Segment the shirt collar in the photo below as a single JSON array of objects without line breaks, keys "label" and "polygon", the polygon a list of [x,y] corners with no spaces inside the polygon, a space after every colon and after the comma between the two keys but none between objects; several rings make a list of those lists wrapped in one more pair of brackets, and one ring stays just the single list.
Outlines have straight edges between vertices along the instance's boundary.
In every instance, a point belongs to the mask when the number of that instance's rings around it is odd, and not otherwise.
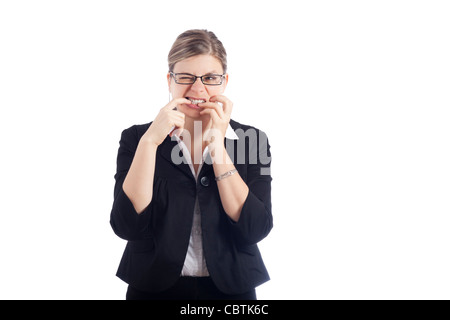
[{"label": "shirt collar", "polygon": [[225,134],[225,138],[233,140],[238,140],[239,138],[233,129],[229,123]]},{"label": "shirt collar", "polygon": [[[177,134],[173,134],[172,141],[174,136],[179,146],[183,153],[183,155],[188,164],[190,169],[193,176],[197,179],[199,173],[207,156],[208,156],[208,147],[207,145],[205,149],[202,156],[202,160],[199,167],[197,172],[195,172],[189,152],[189,151],[183,141],[179,138]],[[239,138],[229,123],[225,134],[225,138],[233,140],[238,140]]]},{"label": "shirt collar", "polygon": [[[229,123],[225,134],[225,138],[232,140],[238,140],[239,138]],[[174,137],[175,135],[177,141],[179,142],[180,140],[177,134],[174,134]]]}]

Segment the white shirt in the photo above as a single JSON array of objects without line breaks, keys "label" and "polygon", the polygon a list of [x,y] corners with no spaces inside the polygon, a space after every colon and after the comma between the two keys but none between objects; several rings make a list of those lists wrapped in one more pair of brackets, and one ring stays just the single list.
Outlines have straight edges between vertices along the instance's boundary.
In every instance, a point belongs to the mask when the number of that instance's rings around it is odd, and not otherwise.
[{"label": "white shirt", "polygon": [[[201,216],[200,208],[198,202],[198,197],[196,197],[193,221],[190,238],[189,245],[181,275],[182,276],[204,277],[209,276],[203,251],[202,239]],[[188,163],[192,173],[197,182],[198,175],[208,154],[208,147],[206,147],[203,153],[198,169],[196,173],[193,166],[190,153],[185,144],[176,134],[174,134],[187,163]],[[236,140],[239,138],[229,124],[225,136],[225,138]]]}]

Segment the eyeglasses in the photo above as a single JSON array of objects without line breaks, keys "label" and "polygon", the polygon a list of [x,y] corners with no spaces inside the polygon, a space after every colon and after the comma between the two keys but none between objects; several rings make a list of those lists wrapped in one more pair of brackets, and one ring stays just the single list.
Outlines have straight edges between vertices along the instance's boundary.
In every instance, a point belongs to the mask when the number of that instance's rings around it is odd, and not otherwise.
[{"label": "eyeglasses", "polygon": [[189,85],[194,84],[198,77],[199,78],[200,78],[203,84],[208,85],[221,85],[223,81],[224,75],[223,73],[222,75],[216,74],[209,74],[201,76],[196,76],[191,74],[185,73],[176,73],[170,72],[170,74],[174,79],[176,84]]}]

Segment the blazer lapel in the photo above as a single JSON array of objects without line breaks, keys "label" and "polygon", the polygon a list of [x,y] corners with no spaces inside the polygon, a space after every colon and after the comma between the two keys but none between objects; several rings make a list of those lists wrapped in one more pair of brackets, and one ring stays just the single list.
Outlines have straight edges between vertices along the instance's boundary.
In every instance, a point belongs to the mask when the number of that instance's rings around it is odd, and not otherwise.
[{"label": "blazer lapel", "polygon": [[[163,142],[160,146],[161,156],[164,158],[180,171],[192,178],[195,178],[192,174],[191,170],[185,159],[179,146],[174,137],[174,141],[168,136]],[[173,159],[171,158],[173,154]]]},{"label": "blazer lapel", "polygon": [[206,157],[204,162],[201,167],[200,171],[198,175],[199,178],[203,177],[201,176],[209,175],[212,170],[212,161],[210,156],[209,153]]},{"label": "blazer lapel", "polygon": [[[174,166],[188,176],[194,179],[196,178],[193,175],[189,165],[186,161],[184,157],[180,147],[175,137],[171,138],[170,136],[167,136],[163,143],[159,146],[162,157],[168,161]],[[208,155],[200,170],[199,177],[206,175],[209,175],[213,168],[211,164],[211,160],[209,155]],[[225,137],[224,142],[225,146],[229,144],[233,144],[238,137],[232,139]],[[230,126],[232,130],[236,130],[240,126],[234,121],[230,119]],[[233,163],[236,159],[232,159]]]}]

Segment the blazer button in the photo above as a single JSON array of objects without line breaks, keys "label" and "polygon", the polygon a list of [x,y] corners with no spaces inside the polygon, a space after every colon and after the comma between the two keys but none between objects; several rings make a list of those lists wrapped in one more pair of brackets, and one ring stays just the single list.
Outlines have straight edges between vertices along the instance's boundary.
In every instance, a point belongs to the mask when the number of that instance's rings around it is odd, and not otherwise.
[{"label": "blazer button", "polygon": [[205,176],[201,178],[200,183],[205,187],[209,186],[209,178]]}]

